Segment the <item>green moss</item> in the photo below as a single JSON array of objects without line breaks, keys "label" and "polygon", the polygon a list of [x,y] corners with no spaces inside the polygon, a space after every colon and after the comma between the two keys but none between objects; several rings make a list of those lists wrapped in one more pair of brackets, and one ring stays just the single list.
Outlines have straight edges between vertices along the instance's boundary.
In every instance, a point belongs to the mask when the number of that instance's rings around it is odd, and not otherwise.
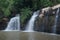
[{"label": "green moss", "polygon": [[30,8],[23,8],[25,9],[21,9],[21,21],[23,24],[25,20],[31,15],[31,11]]}]

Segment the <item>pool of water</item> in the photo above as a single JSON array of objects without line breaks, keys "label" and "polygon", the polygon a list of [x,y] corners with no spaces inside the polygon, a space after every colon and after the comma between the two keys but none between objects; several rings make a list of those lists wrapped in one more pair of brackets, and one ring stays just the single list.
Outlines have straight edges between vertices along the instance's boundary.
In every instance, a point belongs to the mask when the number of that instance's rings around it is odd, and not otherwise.
[{"label": "pool of water", "polygon": [[1,31],[0,34],[0,40],[60,40],[60,35],[50,33],[38,32],[26,32],[14,31],[7,32]]}]

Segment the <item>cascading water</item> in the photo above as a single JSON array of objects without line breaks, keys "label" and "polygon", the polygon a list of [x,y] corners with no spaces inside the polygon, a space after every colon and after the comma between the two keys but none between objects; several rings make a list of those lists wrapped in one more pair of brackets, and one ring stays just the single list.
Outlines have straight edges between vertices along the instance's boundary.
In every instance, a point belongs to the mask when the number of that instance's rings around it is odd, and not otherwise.
[{"label": "cascading water", "polygon": [[31,18],[27,24],[26,26],[26,30],[23,32],[34,32],[33,28],[34,24],[35,21],[37,16],[38,16],[39,12],[39,10],[36,12],[34,12]]},{"label": "cascading water", "polygon": [[52,29],[53,33],[56,33],[56,28],[57,24],[56,26],[58,17],[59,11],[59,7],[56,13],[55,22],[55,23],[53,27],[53,31]]},{"label": "cascading water", "polygon": [[[37,15],[38,17],[39,11],[39,10],[36,12],[34,12],[31,18],[27,24],[26,26],[26,30],[22,32],[34,32],[33,27],[34,27],[34,23],[36,19]],[[29,37],[28,40],[34,40],[34,34],[32,33],[28,33]]]},{"label": "cascading water", "polygon": [[3,31],[20,31],[20,15],[18,13],[15,17],[11,18],[10,22],[8,23],[7,28]]}]

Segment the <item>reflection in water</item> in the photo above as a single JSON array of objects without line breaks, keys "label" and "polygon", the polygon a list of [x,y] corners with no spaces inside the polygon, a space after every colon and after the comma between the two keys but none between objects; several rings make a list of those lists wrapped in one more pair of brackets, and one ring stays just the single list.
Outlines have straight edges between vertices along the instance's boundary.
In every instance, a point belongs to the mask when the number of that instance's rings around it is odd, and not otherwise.
[{"label": "reflection in water", "polygon": [[[41,32],[32,32],[32,33],[30,32],[30,34],[32,34],[33,35],[34,34],[34,38],[32,38],[33,36],[29,35],[29,33],[28,32],[18,32],[18,31],[15,31],[15,32],[0,32],[0,40],[60,40],[60,35],[52,35],[47,33],[41,33]],[[31,37],[30,36],[31,36]],[[30,38],[29,37],[30,37]]]},{"label": "reflection in water", "polygon": [[36,40],[34,38],[34,34],[32,33],[28,33],[29,37],[28,40]]}]

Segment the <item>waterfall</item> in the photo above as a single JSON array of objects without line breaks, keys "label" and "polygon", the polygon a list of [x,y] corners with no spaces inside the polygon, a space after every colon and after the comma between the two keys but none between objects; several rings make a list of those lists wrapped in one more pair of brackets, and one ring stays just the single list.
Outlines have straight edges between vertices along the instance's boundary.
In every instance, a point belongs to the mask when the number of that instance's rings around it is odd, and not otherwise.
[{"label": "waterfall", "polygon": [[19,31],[20,29],[20,15],[18,13],[15,17],[11,18],[10,22],[8,23],[7,28],[3,31]]},{"label": "waterfall", "polygon": [[56,33],[56,28],[57,24],[56,26],[58,17],[59,11],[59,7],[56,13],[55,22],[55,23],[53,27],[53,31],[52,29],[53,33]]},{"label": "waterfall", "polygon": [[38,17],[39,11],[39,10],[36,12],[34,12],[31,18],[28,23],[27,22],[26,28],[24,32],[34,32],[33,27],[34,27],[34,23],[36,19],[37,15]]},{"label": "waterfall", "polygon": [[[39,9],[37,12],[34,12],[31,18],[27,24],[26,27],[25,31],[22,32],[34,32],[33,27],[34,27],[34,23],[36,19],[36,17],[37,17],[39,13]],[[34,38],[34,34],[32,33],[28,33],[29,37],[28,40],[36,40]]]}]

